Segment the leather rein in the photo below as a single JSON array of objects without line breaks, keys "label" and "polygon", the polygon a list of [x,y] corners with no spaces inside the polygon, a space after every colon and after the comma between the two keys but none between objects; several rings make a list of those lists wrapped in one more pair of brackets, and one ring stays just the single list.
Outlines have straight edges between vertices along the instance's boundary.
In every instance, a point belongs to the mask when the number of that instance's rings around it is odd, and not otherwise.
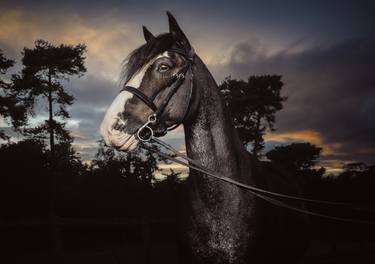
[{"label": "leather rein", "polygon": [[[184,82],[186,78],[186,73],[190,70],[191,75],[190,84],[190,95],[192,94],[193,84],[193,74],[192,67],[194,55],[188,57],[183,50],[173,49],[172,51],[176,52],[183,56],[186,60],[186,65],[176,73],[172,77],[162,88],[153,95],[149,97],[136,88],[130,86],[126,86],[119,92],[126,91],[132,93],[153,111],[146,122],[138,129],[136,136],[142,142],[141,147],[162,157],[221,181],[237,186],[248,191],[257,197],[279,207],[286,208],[301,213],[337,221],[361,224],[375,224],[375,222],[351,218],[344,218],[320,213],[309,210],[302,206],[292,205],[284,200],[289,200],[315,204],[321,204],[331,206],[339,206],[356,211],[371,212],[375,212],[373,208],[369,208],[354,204],[339,202],[328,201],[312,199],[270,191],[265,189],[250,185],[245,184],[219,174],[216,172],[208,169],[200,164],[196,161],[181,153],[163,141],[154,136],[154,132],[150,125],[156,125],[164,111],[170,100]],[[168,89],[170,90],[158,108],[153,101],[160,92]],[[151,143],[157,144],[163,147],[174,154],[171,155],[167,154],[146,144]],[[184,120],[187,114],[189,106],[187,107],[182,121],[167,129],[172,130],[181,124]]]}]

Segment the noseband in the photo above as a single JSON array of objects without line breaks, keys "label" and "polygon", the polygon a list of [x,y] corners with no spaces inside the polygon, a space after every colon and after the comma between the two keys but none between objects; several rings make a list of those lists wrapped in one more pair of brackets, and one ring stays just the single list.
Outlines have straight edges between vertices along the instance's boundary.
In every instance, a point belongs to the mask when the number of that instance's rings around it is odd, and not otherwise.
[{"label": "noseband", "polygon": [[[136,135],[139,140],[143,142],[147,142],[151,140],[154,136],[154,132],[150,125],[155,125],[159,120],[169,102],[173,95],[177,92],[178,88],[182,85],[186,77],[186,73],[187,73],[189,69],[192,75],[192,70],[193,56],[187,56],[186,52],[182,50],[175,49],[174,49],[168,51],[172,51],[178,53],[184,57],[186,61],[186,65],[171,77],[171,79],[158,91],[150,97],[146,95],[138,89],[134,87],[130,86],[126,86],[119,92],[125,91],[129,92],[136,96],[140,100],[154,112],[151,114],[145,124],[142,125],[138,130]],[[164,99],[158,108],[154,103],[155,98],[164,90],[169,89],[169,91],[167,95]],[[169,131],[174,129],[181,124],[185,117],[186,116],[188,107],[185,112],[184,117],[180,123],[178,123],[167,129]],[[192,92],[192,77],[191,79],[190,90],[190,95]]]}]

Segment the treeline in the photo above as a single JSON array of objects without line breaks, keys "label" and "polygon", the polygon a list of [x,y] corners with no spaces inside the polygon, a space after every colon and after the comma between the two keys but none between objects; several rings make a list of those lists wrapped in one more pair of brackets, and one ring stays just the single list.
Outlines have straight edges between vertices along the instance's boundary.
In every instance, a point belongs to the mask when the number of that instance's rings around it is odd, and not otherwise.
[{"label": "treeline", "polygon": [[[155,180],[155,175],[159,158],[142,150],[129,154],[123,154],[106,147],[101,143],[97,155],[90,166],[84,165],[78,157],[72,154],[72,150],[60,145],[56,145],[56,157],[58,161],[55,167],[57,182],[57,200],[55,206],[56,213],[60,216],[69,217],[97,217],[102,218],[125,217],[133,218],[152,217],[174,217],[178,188],[182,187],[184,181],[179,178],[179,174],[172,171],[168,172],[168,177],[164,180]],[[51,188],[49,184],[51,172],[49,168],[50,156],[45,144],[41,141],[28,139],[15,143],[4,144],[0,149],[0,158],[2,162],[2,172],[0,188],[1,211],[0,215],[2,219],[47,217],[50,209]]]},{"label": "treeline", "polygon": [[[81,76],[86,72],[85,62],[86,46],[82,44],[74,46],[62,44],[57,46],[43,40],[37,40],[33,48],[25,48],[22,52],[22,71],[10,76],[5,73],[16,63],[7,57],[0,51],[0,90],[0,115],[12,125],[13,130],[2,131],[1,135],[3,142],[0,148],[0,158],[2,166],[0,190],[2,208],[0,217],[7,218],[47,216],[52,210],[55,215],[77,217],[87,216],[94,217],[175,217],[179,188],[184,188],[184,181],[180,174],[173,171],[168,172],[164,180],[158,180],[154,175],[164,173],[158,167],[161,162],[168,162],[142,150],[131,153],[119,153],[99,142],[96,157],[89,163],[84,163],[72,146],[73,138],[65,127],[66,121],[70,117],[66,107],[74,103],[74,97],[63,88],[62,81],[74,76]],[[313,144],[297,142],[284,146],[278,146],[264,154],[264,134],[273,130],[276,121],[275,114],[283,108],[283,103],[288,98],[281,96],[283,84],[281,75],[251,76],[248,80],[235,80],[229,77],[224,80],[219,87],[233,116],[233,121],[246,148],[258,159],[266,160],[293,174],[303,187],[306,197],[335,201],[342,201],[372,206],[374,204],[375,196],[372,191],[375,186],[374,167],[361,163],[347,164],[338,176],[328,176],[324,167],[317,167],[322,148]],[[35,108],[39,103],[45,106],[47,119],[40,124],[31,125],[29,121],[35,114]],[[18,139],[11,137],[16,131]]]},{"label": "treeline", "polygon": [[[0,51],[1,117],[13,126],[13,130],[2,131],[1,136],[3,143],[0,148],[0,157],[2,168],[0,190],[2,209],[0,214],[2,218],[35,217],[50,217],[51,213],[60,216],[90,216],[113,217],[117,216],[138,217],[149,215],[172,216],[176,199],[174,199],[177,187],[182,181],[172,169],[164,181],[156,180],[155,173],[159,170],[158,165],[162,160],[158,157],[142,150],[132,153],[119,153],[99,142],[96,157],[88,164],[83,162],[73,147],[73,139],[66,127],[66,122],[70,117],[66,106],[72,105],[74,101],[73,95],[67,92],[61,83],[73,76],[82,76],[86,70],[85,64],[86,46],[82,44],[75,45],[55,45],[43,40],[37,40],[33,48],[24,48],[22,52],[22,68],[20,72],[12,75],[6,74],[15,63]],[[35,111],[40,105],[45,106],[47,119],[37,124],[30,124],[31,117],[41,113]]]}]

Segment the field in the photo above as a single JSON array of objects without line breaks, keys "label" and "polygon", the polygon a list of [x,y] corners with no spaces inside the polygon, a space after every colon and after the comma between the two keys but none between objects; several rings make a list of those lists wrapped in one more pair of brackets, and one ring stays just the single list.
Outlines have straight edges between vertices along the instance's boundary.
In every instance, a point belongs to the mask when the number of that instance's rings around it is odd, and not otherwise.
[{"label": "field", "polygon": [[[175,229],[175,223],[167,219],[153,221],[129,221],[119,220],[110,222],[102,220],[85,220],[80,222],[74,221],[65,221],[61,230],[61,263],[78,264],[87,263],[94,264],[137,263],[144,264],[151,263],[176,264],[180,263],[178,249],[176,243],[177,239]],[[33,222],[14,223],[2,224],[1,233],[1,250],[0,263],[4,264],[33,263],[51,263],[49,256],[50,246],[47,226],[43,223]],[[363,263],[361,264],[375,263],[375,242],[371,241],[337,240],[338,241],[313,239],[304,259],[301,264]]]}]

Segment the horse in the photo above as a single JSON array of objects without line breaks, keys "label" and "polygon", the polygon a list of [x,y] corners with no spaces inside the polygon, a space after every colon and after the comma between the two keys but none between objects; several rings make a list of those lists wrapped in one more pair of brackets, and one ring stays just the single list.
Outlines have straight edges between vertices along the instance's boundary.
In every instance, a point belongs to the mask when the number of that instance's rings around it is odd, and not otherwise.
[{"label": "horse", "polygon": [[[242,144],[234,126],[232,119],[213,77],[201,58],[196,54],[188,39],[171,13],[167,12],[169,24],[169,32],[155,36],[143,25],[143,33],[146,43],[132,51],[125,61],[123,73],[124,87],[116,97],[108,109],[100,127],[101,133],[107,145],[126,152],[132,151],[151,136],[159,137],[164,135],[171,129],[181,124],[184,128],[187,157],[197,161],[205,168],[240,182],[277,192],[301,196],[301,191],[294,178],[270,163],[259,161],[250,155]],[[182,263],[268,263],[275,261],[282,263],[296,263],[303,255],[309,243],[309,220],[305,215],[272,205],[258,198],[253,194],[236,186],[207,177],[205,173],[190,169],[185,190],[181,194],[179,220],[179,246]]]}]

